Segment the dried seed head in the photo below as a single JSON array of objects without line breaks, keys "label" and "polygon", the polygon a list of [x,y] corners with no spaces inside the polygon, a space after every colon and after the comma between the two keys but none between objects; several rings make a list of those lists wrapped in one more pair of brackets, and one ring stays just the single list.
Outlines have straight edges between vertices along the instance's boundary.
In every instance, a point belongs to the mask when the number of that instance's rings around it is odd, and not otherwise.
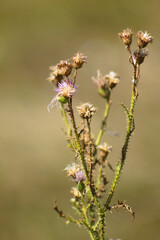
[{"label": "dried seed head", "polygon": [[102,73],[101,75],[100,70],[97,70],[97,75],[96,79],[95,77],[92,77],[92,80],[95,85],[98,89],[99,94],[104,98],[110,99],[109,98],[110,94],[110,90],[109,85],[104,76],[102,76]]},{"label": "dried seed head", "polygon": [[77,107],[78,112],[81,118],[85,119],[89,119],[95,114],[96,110],[96,109],[92,104],[86,103],[85,104],[81,104],[83,105]]},{"label": "dried seed head", "polygon": [[148,51],[146,49],[143,49],[139,50],[141,51],[137,50],[133,52],[133,57],[132,58],[135,65],[136,63],[140,65],[141,64],[142,64],[146,56],[148,56]]},{"label": "dried seed head", "polygon": [[109,146],[106,142],[103,144],[96,147],[100,150],[100,154],[101,156],[106,158],[109,153],[111,152],[112,148],[112,146]]},{"label": "dried seed head", "polygon": [[58,63],[57,66],[60,70],[61,68],[62,75],[65,76],[69,76],[71,74],[73,66],[68,60],[64,61],[60,61],[59,65]]},{"label": "dried seed head", "polygon": [[75,177],[76,173],[80,171],[80,168],[78,164],[77,166],[74,162],[72,165],[68,165],[64,170],[68,171],[67,172],[67,175],[70,176]]},{"label": "dried seed head", "polygon": [[98,88],[99,94],[103,97],[108,99],[109,101],[110,94],[112,89],[118,84],[120,80],[119,80],[120,78],[117,73],[116,73],[112,71],[108,73],[110,74],[107,74],[104,76],[103,77],[98,69],[97,74],[97,78],[93,77],[92,78],[93,82]]},{"label": "dried seed head", "polygon": [[86,61],[87,57],[83,55],[83,54],[78,52],[77,55],[76,53],[74,57],[72,57],[73,61],[73,65],[75,69],[77,69],[81,68],[84,63],[86,63]]},{"label": "dried seed head", "polygon": [[57,86],[59,81],[60,83],[62,79],[66,76],[68,77],[71,74],[73,66],[72,65],[68,60],[64,61],[60,61],[60,63],[58,63],[58,64],[54,66],[50,66],[50,68],[49,68],[51,71],[50,75],[48,79],[48,81],[53,82],[54,82]]},{"label": "dried seed head", "polygon": [[118,34],[119,36],[122,40],[124,44],[128,47],[130,47],[130,46],[132,42],[132,37],[133,33],[132,30],[128,29],[123,30],[121,33]]},{"label": "dried seed head", "polygon": [[110,71],[108,75],[105,75],[105,78],[107,81],[110,89],[112,89],[120,82],[120,78],[118,74],[112,71],[111,72]]},{"label": "dried seed head", "polygon": [[48,68],[52,71],[51,72],[47,80],[50,82],[52,82],[56,84],[57,86],[59,81],[60,82],[63,78],[63,74],[61,70],[62,69],[59,69],[57,65],[55,66],[50,66],[50,68]]},{"label": "dried seed head", "polygon": [[148,43],[152,43],[153,39],[153,37],[146,32],[143,33],[142,31],[138,31],[136,35],[138,39],[137,40],[137,44],[139,48],[143,48],[147,46]]},{"label": "dried seed head", "polygon": [[73,82],[72,81],[64,80],[63,79],[62,83],[58,83],[58,88],[56,90],[58,93],[57,97],[71,98],[75,93],[77,89],[77,87],[73,85]]},{"label": "dried seed head", "polygon": [[74,196],[76,199],[81,198],[81,194],[78,190],[77,188],[73,187],[71,190],[71,192]]}]

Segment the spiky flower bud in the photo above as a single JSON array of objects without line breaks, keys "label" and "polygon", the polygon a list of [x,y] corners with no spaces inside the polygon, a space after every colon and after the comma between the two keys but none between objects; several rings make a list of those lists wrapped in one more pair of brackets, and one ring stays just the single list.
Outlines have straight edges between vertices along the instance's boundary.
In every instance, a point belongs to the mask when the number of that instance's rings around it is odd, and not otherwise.
[{"label": "spiky flower bud", "polygon": [[78,112],[81,118],[85,119],[89,119],[92,118],[92,117],[95,113],[96,112],[96,108],[91,104],[87,103],[83,104],[82,105],[77,107]]},{"label": "spiky flower bud", "polygon": [[148,51],[145,49],[141,49],[140,51],[138,50],[134,51],[133,54],[133,58],[132,58],[135,65],[136,63],[140,65],[141,64],[142,64],[146,56],[148,56]]},{"label": "spiky flower bud", "polygon": [[72,57],[73,61],[73,65],[75,69],[77,69],[81,68],[84,63],[86,63],[86,61],[87,57],[83,55],[83,54],[78,52],[77,55],[76,53],[74,57]]},{"label": "spiky flower bud", "polygon": [[106,158],[111,151],[112,150],[112,146],[110,146],[105,142],[104,144],[100,145],[97,147],[100,151],[100,153],[101,157]]},{"label": "spiky flower bud", "polygon": [[136,35],[138,39],[137,40],[137,44],[139,48],[143,48],[147,46],[148,43],[152,43],[153,39],[153,37],[146,32],[138,31]]},{"label": "spiky flower bud", "polygon": [[121,33],[118,34],[119,36],[122,40],[124,44],[128,47],[130,47],[130,46],[132,42],[132,37],[133,33],[132,30],[131,30],[127,28],[128,29],[124,29]]}]

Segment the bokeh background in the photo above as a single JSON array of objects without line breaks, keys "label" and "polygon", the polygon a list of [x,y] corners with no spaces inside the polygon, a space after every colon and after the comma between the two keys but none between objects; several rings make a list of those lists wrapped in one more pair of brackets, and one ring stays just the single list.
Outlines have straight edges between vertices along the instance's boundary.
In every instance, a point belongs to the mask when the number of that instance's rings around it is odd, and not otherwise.
[{"label": "bokeh background", "polygon": [[[118,137],[105,133],[103,140],[113,145],[113,152],[110,156],[110,160],[114,166],[120,155],[121,147],[124,139],[126,124],[126,118],[123,110],[118,103],[123,102],[128,106],[130,99],[132,69],[128,62],[128,55],[122,43],[117,37],[117,33],[129,26],[135,33],[139,30],[148,30],[154,37],[154,43],[148,47],[150,54],[142,66],[139,90],[140,97],[135,110],[136,130],[130,144],[127,160],[119,186],[113,200],[114,204],[117,200],[125,200],[136,211],[136,218],[133,224],[129,214],[122,211],[107,215],[107,238],[120,238],[124,240],[141,240],[160,239],[160,173],[160,96],[159,92],[160,86],[159,56],[160,50],[160,32],[159,28],[160,20],[159,10],[160,4],[158,0],[136,0],[132,1],[120,0],[79,1],[67,0],[15,0],[0,0],[0,7],[0,107],[1,111],[0,126],[0,240],[37,240],[88,239],[87,231],[80,229],[73,225],[66,226],[64,221],[58,218],[52,207],[54,199],[58,200],[59,206],[64,209],[64,213],[72,213],[69,200],[71,196],[70,189],[73,183],[67,179],[66,174],[63,170],[73,159],[72,153],[67,149],[64,136],[61,128],[64,127],[59,109],[54,108],[50,114],[45,109],[55,94],[53,87],[46,79],[49,74],[49,66],[54,65],[61,60],[71,57],[79,50],[88,56],[88,63],[78,72],[78,92],[75,97],[75,105],[88,101],[99,107],[93,122],[94,127],[93,131],[96,136],[100,124],[104,106],[104,101],[98,95],[91,81],[91,76],[96,75],[97,68],[101,70],[103,74],[113,70],[119,73],[121,77],[121,81],[112,94],[113,102],[107,130],[120,133]],[[136,47],[135,41],[132,47]]]}]

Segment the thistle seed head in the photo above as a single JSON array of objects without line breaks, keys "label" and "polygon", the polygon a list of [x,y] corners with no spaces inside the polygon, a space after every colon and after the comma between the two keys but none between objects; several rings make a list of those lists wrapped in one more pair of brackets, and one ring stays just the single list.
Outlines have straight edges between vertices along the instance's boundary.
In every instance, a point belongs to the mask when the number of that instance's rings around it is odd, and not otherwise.
[{"label": "thistle seed head", "polygon": [[153,39],[153,37],[149,34],[148,34],[146,30],[146,32],[138,31],[136,35],[138,39],[137,40],[137,44],[139,48],[143,48],[147,46],[148,43],[152,43]]},{"label": "thistle seed head", "polygon": [[57,65],[53,66],[49,66],[51,67],[49,68],[51,71],[49,78],[48,76],[48,81],[51,82],[55,83],[57,86],[59,81],[60,83],[61,81],[65,76],[67,77],[71,74],[73,66],[68,60],[64,60],[66,61],[60,61]]},{"label": "thistle seed head", "polygon": [[118,74],[112,71],[110,72],[108,73],[110,74],[105,75],[105,78],[107,81],[110,89],[112,89],[120,82],[120,78]]},{"label": "thistle seed head", "polygon": [[74,57],[72,57],[73,61],[73,65],[75,69],[77,69],[81,68],[83,64],[87,62],[87,60],[86,62],[87,57],[83,55],[84,54],[78,52],[77,55],[76,53]]},{"label": "thistle seed head", "polygon": [[103,144],[96,147],[100,150],[100,155],[103,157],[107,157],[107,155],[111,152],[112,148],[112,146],[109,146],[106,142]]},{"label": "thistle seed head", "polygon": [[130,46],[132,42],[132,37],[133,33],[132,30],[131,30],[127,28],[128,29],[124,29],[121,33],[118,34],[119,36],[122,40],[124,44],[128,47],[130,47]]},{"label": "thistle seed head", "polygon": [[82,105],[77,107],[78,112],[81,118],[85,119],[89,119],[92,118],[92,117],[95,113],[96,112],[96,108],[91,104],[87,103],[83,104]]}]

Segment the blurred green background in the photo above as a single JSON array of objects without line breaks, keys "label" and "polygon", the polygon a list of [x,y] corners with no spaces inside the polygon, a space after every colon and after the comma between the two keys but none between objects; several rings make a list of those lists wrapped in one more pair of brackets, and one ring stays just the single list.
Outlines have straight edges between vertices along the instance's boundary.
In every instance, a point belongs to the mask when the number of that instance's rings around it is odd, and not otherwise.
[{"label": "blurred green background", "polygon": [[[120,137],[110,136],[105,133],[103,140],[113,145],[113,152],[110,156],[110,160],[114,166],[120,156],[120,152],[125,133],[126,118],[123,110],[118,103],[123,102],[127,105],[130,100],[132,69],[128,62],[128,55],[122,43],[117,37],[117,33],[129,26],[135,33],[139,30],[148,30],[154,37],[154,43],[148,47],[150,54],[142,66],[139,90],[140,97],[135,110],[136,130],[131,140],[127,160],[119,186],[113,200],[114,204],[117,200],[126,200],[136,212],[136,218],[133,224],[129,214],[122,211],[107,215],[107,238],[120,238],[124,240],[141,240],[160,239],[160,194],[159,190],[160,184],[159,172],[160,166],[160,136],[160,96],[159,92],[160,86],[159,56],[160,48],[160,33],[159,29],[160,19],[159,11],[160,1],[136,0],[132,1],[118,0],[80,1],[66,0],[15,0],[0,0],[0,81],[1,85],[0,102],[1,115],[0,120],[0,220],[0,240],[34,240],[89,239],[85,229],[80,229],[73,225],[66,226],[64,221],[58,218],[52,208],[54,199],[58,200],[59,206],[64,209],[64,213],[72,213],[69,200],[71,196],[70,189],[73,183],[67,179],[66,174],[63,170],[73,159],[73,155],[67,148],[61,128],[64,126],[59,111],[55,107],[50,114],[46,111],[46,107],[54,96],[53,86],[45,80],[49,74],[48,67],[72,56],[79,50],[88,56],[88,63],[78,72],[78,92],[75,97],[75,105],[81,102],[89,101],[98,107],[98,111],[93,121],[94,127],[93,132],[97,134],[103,112],[104,102],[98,95],[91,81],[91,76],[96,75],[97,69],[101,69],[103,75],[111,70],[118,72],[121,77],[121,81],[114,91],[112,97],[113,103],[108,124],[108,131],[119,131]],[[135,41],[132,46],[136,47]]]}]

